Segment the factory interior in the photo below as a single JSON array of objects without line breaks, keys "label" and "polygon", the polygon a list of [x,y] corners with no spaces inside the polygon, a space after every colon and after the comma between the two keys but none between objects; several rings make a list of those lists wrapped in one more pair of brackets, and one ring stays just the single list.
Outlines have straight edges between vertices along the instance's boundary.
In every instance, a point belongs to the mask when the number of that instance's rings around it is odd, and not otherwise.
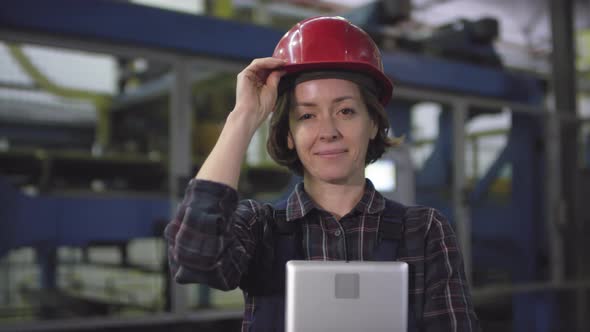
[{"label": "factory interior", "polygon": [[[394,135],[404,137],[404,145],[387,151],[379,161],[366,167],[366,175],[385,196],[403,203],[433,206],[450,218],[461,248],[475,306],[483,331],[541,332],[590,330],[590,210],[584,207],[590,196],[590,0],[344,0],[5,0],[0,3],[0,331],[239,331],[244,307],[242,290],[222,291],[197,284],[177,285],[169,275],[163,229],[172,217],[187,185],[214,145],[229,112],[234,108],[236,75],[255,58],[270,56],[278,40],[296,21],[320,15],[342,15],[369,33],[382,52],[384,71],[394,83],[393,99],[386,109]],[[262,126],[249,145],[239,183],[240,196],[270,202],[290,191],[296,176],[273,162],[266,150],[267,126]]]}]

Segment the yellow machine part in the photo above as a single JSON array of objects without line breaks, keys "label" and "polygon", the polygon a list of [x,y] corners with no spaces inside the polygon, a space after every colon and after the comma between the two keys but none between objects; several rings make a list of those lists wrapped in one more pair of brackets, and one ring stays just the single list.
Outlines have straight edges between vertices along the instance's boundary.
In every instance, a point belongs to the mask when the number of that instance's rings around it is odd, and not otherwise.
[{"label": "yellow machine part", "polygon": [[100,146],[104,148],[108,146],[110,137],[110,123],[108,113],[112,103],[112,98],[108,95],[96,93],[70,88],[62,87],[48,79],[33,63],[23,51],[20,45],[11,44],[8,48],[13,58],[18,62],[21,67],[40,88],[45,91],[54,95],[65,98],[82,100],[93,104],[97,112],[97,118],[98,120],[96,132],[96,141]]}]

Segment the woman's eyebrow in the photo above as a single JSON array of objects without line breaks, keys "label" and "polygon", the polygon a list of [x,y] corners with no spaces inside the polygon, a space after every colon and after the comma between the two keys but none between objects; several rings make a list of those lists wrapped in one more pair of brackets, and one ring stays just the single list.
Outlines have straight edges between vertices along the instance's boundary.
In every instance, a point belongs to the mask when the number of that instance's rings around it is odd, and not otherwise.
[{"label": "woman's eyebrow", "polygon": [[338,103],[345,100],[350,99],[355,99],[351,96],[343,96],[336,98],[332,101],[333,105],[334,103]]},{"label": "woman's eyebrow", "polygon": [[300,107],[311,107],[316,106],[316,103],[310,102],[298,102],[300,103],[295,103],[295,108]]},{"label": "woman's eyebrow", "polygon": [[[312,107],[317,106],[317,104],[313,102],[304,102],[295,103],[295,107]],[[332,104],[335,104],[343,101],[349,99],[354,99],[354,97],[350,96],[341,96],[332,100]]]}]

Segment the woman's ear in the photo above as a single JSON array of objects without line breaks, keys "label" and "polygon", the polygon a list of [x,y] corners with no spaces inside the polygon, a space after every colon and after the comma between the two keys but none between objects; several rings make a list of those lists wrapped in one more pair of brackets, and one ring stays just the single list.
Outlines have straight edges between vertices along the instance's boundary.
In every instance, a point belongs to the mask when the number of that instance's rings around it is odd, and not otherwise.
[{"label": "woman's ear", "polygon": [[374,120],[371,120],[372,125],[370,134],[371,140],[375,139],[379,131],[379,128]]}]

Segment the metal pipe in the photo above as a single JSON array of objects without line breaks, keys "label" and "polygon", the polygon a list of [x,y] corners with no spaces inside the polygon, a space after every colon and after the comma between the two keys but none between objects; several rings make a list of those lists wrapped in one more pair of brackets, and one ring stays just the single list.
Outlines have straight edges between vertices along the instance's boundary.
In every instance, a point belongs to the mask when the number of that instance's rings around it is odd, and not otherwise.
[{"label": "metal pipe", "polygon": [[496,109],[508,108],[513,112],[519,112],[543,115],[547,112],[547,108],[540,106],[532,106],[528,104],[518,103],[504,100],[496,98],[480,97],[470,95],[458,94],[454,94],[423,89],[419,89],[400,86],[396,86],[395,91],[395,97],[397,98],[419,100],[426,100],[451,104],[455,102],[459,99],[470,106],[479,106],[487,108],[498,108]]},{"label": "metal pipe", "polygon": [[64,37],[57,38],[53,35],[45,35],[37,33],[28,33],[15,30],[0,29],[0,40],[9,43],[33,44],[51,47],[106,54],[117,56],[134,58],[139,57],[152,61],[168,63],[172,64],[178,61],[188,61],[193,64],[197,64],[210,70],[217,70],[226,72],[231,70],[237,72],[244,67],[244,61],[233,61],[207,56],[189,55],[173,51],[157,50],[153,48],[143,47],[134,45],[129,46],[113,43],[79,39]]}]

